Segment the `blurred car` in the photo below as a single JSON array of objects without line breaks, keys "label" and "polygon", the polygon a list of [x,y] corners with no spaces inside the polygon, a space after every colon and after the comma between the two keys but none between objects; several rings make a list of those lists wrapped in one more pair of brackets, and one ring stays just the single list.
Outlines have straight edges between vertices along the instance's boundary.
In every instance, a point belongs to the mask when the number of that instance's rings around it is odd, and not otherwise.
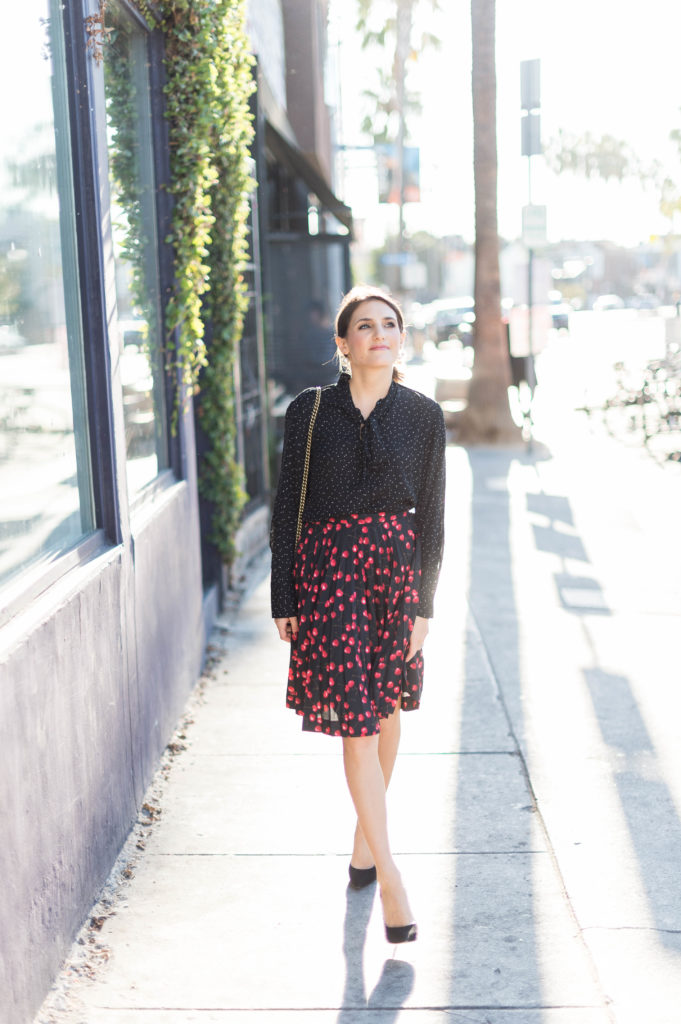
[{"label": "blurred car", "polygon": [[470,296],[437,300],[431,304],[431,327],[432,339],[437,345],[453,337],[457,338],[465,344],[471,344],[472,324],[475,318],[474,311],[474,299]]},{"label": "blurred car", "polygon": [[552,327],[557,330],[569,330],[569,315],[572,310],[570,305],[565,302],[561,293],[557,291],[553,291],[549,293],[551,320]]},{"label": "blurred car", "polygon": [[13,352],[23,348],[27,342],[25,337],[17,332],[13,326],[8,324],[0,324],[0,351]]},{"label": "blurred car", "polygon": [[155,448],[155,424],[154,385],[150,354],[148,348],[148,323],[143,319],[118,320],[119,337],[123,343],[120,359],[120,369],[123,397],[127,457],[132,459],[141,458],[154,454]]},{"label": "blurred car", "polygon": [[622,298],[614,294],[605,294],[595,298],[592,309],[599,312],[615,310],[620,310],[625,308],[625,304]]},{"label": "blurred car", "polygon": [[[453,339],[458,341],[465,346],[473,346],[473,329],[475,321],[474,301],[472,297],[467,296],[460,299],[450,300],[437,300],[429,305],[428,323],[430,328],[430,336],[438,345],[442,342]],[[506,297],[501,300],[502,323],[508,324],[510,312],[514,305],[514,299]],[[438,326],[441,333],[438,337]]]},{"label": "blurred car", "polygon": [[628,298],[627,305],[631,308],[642,310],[650,310],[657,309],[660,304],[656,295],[649,293],[638,293]]}]

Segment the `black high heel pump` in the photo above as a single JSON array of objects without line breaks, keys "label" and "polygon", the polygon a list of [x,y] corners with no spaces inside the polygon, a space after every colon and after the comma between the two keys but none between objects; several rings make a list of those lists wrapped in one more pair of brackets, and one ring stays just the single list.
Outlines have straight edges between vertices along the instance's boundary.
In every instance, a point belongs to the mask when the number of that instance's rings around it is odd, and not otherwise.
[{"label": "black high heel pump", "polygon": [[418,931],[416,922],[409,923],[411,924],[400,926],[391,926],[385,925],[386,940],[391,944],[396,944],[415,941],[417,937]]}]

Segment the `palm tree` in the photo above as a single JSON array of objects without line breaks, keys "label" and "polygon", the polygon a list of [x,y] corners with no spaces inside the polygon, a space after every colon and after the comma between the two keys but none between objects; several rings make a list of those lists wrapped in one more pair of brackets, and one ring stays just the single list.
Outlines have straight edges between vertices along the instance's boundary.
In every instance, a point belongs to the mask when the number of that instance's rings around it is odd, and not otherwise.
[{"label": "palm tree", "polygon": [[[363,48],[374,45],[385,47],[392,43],[394,48],[391,72],[377,68],[378,86],[377,91],[366,91],[365,95],[372,100],[374,110],[362,123],[362,130],[373,136],[375,142],[395,141],[396,152],[395,183],[399,206],[398,245],[402,245],[404,232],[404,155],[407,132],[407,119],[410,112],[421,112],[418,97],[407,91],[406,84],[408,59],[418,57],[425,47],[438,45],[439,41],[431,32],[423,31],[419,39],[414,38],[414,17],[416,10],[426,0],[392,0],[387,4],[380,4],[373,0],[357,0],[357,29],[361,34]],[[386,17],[378,30],[370,28],[371,16],[385,7]],[[429,7],[436,12],[440,7],[440,0],[427,0]]]},{"label": "palm tree", "polygon": [[467,405],[456,419],[455,428],[458,442],[467,443],[502,443],[519,440],[520,431],[511,418],[507,388],[510,384],[510,362],[505,328],[502,322],[497,215],[496,71],[495,66],[495,0],[471,0],[472,32],[472,82],[474,135],[475,234],[475,286],[474,364]]}]

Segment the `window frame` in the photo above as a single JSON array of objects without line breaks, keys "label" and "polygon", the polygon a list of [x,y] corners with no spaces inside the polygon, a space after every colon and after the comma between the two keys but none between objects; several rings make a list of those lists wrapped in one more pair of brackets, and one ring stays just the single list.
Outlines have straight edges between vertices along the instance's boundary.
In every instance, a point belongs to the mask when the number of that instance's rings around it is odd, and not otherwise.
[{"label": "window frame", "polygon": [[98,529],[83,538],[70,547],[47,554],[29,563],[6,581],[1,587],[2,603],[0,610],[0,629],[4,628],[10,621],[20,614],[35,600],[57,583],[70,572],[91,562],[96,558],[115,549],[107,541],[103,531]]},{"label": "window frame", "polygon": [[[165,48],[163,35],[158,28],[152,29],[142,18],[142,22],[149,31],[149,62],[150,96],[154,166],[156,185],[156,204],[161,331],[164,338],[168,338],[167,317],[167,305],[172,295],[175,283],[175,255],[173,245],[167,241],[172,229],[173,198],[170,191],[171,177],[169,128],[167,119],[164,89],[167,81],[164,64]],[[179,369],[173,377],[169,372],[164,373],[166,414],[168,421],[167,437],[168,449],[168,472],[172,472],[175,482],[187,479],[188,471],[185,451],[188,439],[185,428],[185,415],[178,415],[177,431],[172,432],[171,425],[175,401],[181,402],[183,395]],[[118,0],[126,7],[130,7],[128,0]],[[140,12],[135,12],[137,17],[141,18]]]},{"label": "window frame", "polygon": [[[151,124],[152,159],[155,187],[155,205],[159,307],[159,328],[162,339],[167,337],[166,307],[174,286],[174,249],[166,240],[171,230],[173,201],[168,187],[170,180],[169,134],[165,112],[164,88],[165,82],[163,34],[158,27],[150,24],[130,0],[116,0],[119,6],[147,35],[147,48],[149,75],[149,101]],[[140,509],[156,499],[160,492],[187,477],[186,459],[183,454],[185,435],[183,417],[179,416],[175,435],[171,428],[174,405],[181,388],[179,372],[174,383],[165,368],[163,372],[167,464],[132,496],[128,491],[128,513],[131,518],[136,517]],[[105,119],[101,126],[106,130]]]},{"label": "window frame", "polygon": [[97,216],[83,216],[83,212],[96,208],[98,198],[90,159],[90,118],[82,23],[78,26],[76,8],[79,4],[61,6],[69,132],[69,148],[75,212],[75,246],[78,274],[86,400],[86,418],[89,440],[94,529],[63,549],[45,553],[19,567],[16,572],[0,583],[0,629],[68,572],[99,555],[112,543],[117,544],[121,540],[118,498],[108,461],[98,456],[113,436],[105,368],[101,363],[109,354],[96,346],[97,333],[102,334],[103,315],[92,316],[102,292],[99,288],[101,265],[100,246],[97,239]]},{"label": "window frame", "polygon": [[104,269],[100,226],[102,215],[96,160],[96,134],[87,62],[89,57],[84,41],[83,27],[84,11],[80,0],[63,6],[67,61],[67,73],[75,202],[78,212],[77,231],[86,378],[88,393],[88,420],[91,437],[92,469],[96,525],[111,543],[120,544],[123,540],[120,503],[117,486],[111,363],[106,322]]},{"label": "window frame", "polygon": [[[173,405],[179,383],[164,371],[168,464],[123,508],[119,492],[119,453],[116,440],[112,364],[107,321],[108,302],[102,224],[108,213],[108,198],[102,202],[99,133],[105,129],[104,112],[98,108],[92,76],[96,69],[85,40],[84,21],[91,5],[85,0],[60,5],[64,40],[74,204],[76,209],[76,250],[78,263],[85,377],[95,529],[68,547],[31,561],[0,585],[0,629],[24,611],[28,605],[67,574],[122,545],[130,531],[129,521],[180,481],[188,477],[184,417],[180,415],[176,434],[170,429]],[[166,305],[174,285],[174,251],[166,240],[172,219],[172,198],[166,186],[170,180],[170,163],[164,97],[164,41],[161,31],[147,21],[129,0],[118,0],[127,13],[148,35],[149,77],[154,171],[156,178],[156,212],[162,337],[166,336]]]}]

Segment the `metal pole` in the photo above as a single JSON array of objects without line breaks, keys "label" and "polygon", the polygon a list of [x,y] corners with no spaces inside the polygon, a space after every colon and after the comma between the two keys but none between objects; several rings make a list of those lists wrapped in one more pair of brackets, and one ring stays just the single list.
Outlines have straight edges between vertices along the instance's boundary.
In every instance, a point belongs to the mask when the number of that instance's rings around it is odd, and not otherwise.
[{"label": "metal pole", "polygon": [[521,61],[520,69],[521,89],[521,153],[528,157],[528,196],[526,233],[525,238],[528,250],[527,317],[527,334],[528,350],[525,375],[530,395],[528,410],[525,417],[530,429],[530,445],[532,422],[531,414],[533,395],[536,380],[534,372],[533,308],[534,304],[533,287],[533,266],[535,237],[534,210],[532,199],[532,155],[541,153],[539,112],[540,102],[540,60]]},{"label": "metal pole", "polygon": [[[526,372],[527,382],[532,393],[533,385],[533,271],[533,248],[528,245],[528,285],[527,289],[528,311],[528,356]],[[531,173],[532,165],[532,154],[528,155],[528,205],[532,207],[532,177]]]}]

